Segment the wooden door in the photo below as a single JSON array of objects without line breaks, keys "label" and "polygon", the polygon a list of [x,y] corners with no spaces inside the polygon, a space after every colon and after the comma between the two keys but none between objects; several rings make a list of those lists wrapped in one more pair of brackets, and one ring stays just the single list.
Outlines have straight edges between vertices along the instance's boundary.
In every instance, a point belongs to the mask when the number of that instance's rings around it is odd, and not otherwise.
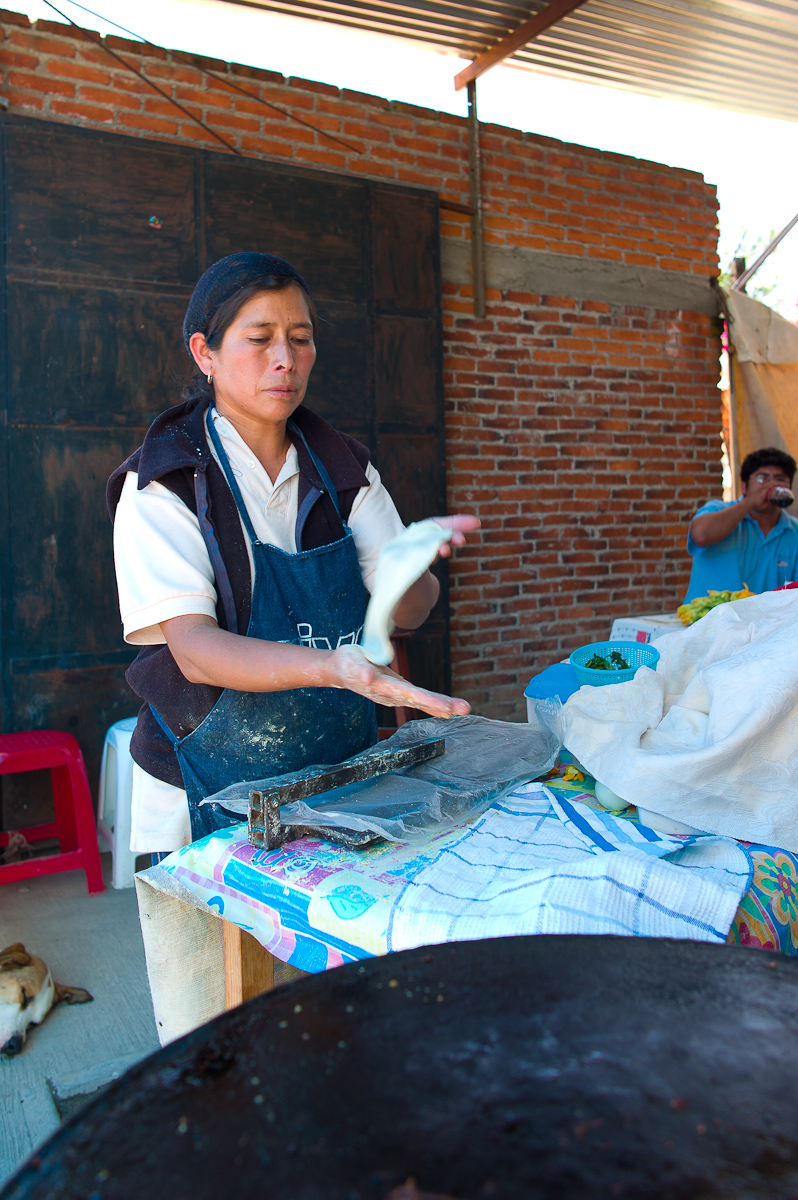
[{"label": "wooden door", "polygon": [[[105,728],[138,707],[123,678],[133,653],[122,641],[112,562],[111,531],[104,505],[105,478],[140,442],[152,418],[177,400],[187,363],[181,337],[182,319],[193,285],[208,263],[236,250],[261,249],[292,260],[308,280],[322,318],[318,360],[306,403],[339,427],[368,443],[405,522],[445,510],[445,485],[437,203],[436,194],[12,116],[2,118],[6,244],[3,296],[5,356],[3,418],[0,428],[0,601],[1,729],[64,728],[77,735],[95,781]],[[419,682],[442,691],[449,685],[447,608],[443,603],[410,647],[411,674]],[[29,823],[29,805],[6,791],[5,827]]]}]

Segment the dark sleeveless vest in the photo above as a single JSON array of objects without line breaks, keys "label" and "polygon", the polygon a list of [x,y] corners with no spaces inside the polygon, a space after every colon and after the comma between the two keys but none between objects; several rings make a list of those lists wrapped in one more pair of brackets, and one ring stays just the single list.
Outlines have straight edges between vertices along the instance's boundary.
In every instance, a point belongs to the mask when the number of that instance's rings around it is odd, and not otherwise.
[{"label": "dark sleeveless vest", "polygon": [[[223,473],[210,452],[205,429],[206,401],[181,403],[159,416],[151,426],[141,447],[113,472],[107,484],[107,505],[113,522],[127,471],[137,472],[139,490],[156,480],[174,492],[196,516],[209,523],[227,570],[239,632],[247,629],[250,616],[252,581],[246,543],[233,496]],[[215,705],[222,688],[186,681],[166,645],[144,646],[125,675],[130,687],[144,702],[130,747],[134,761],[153,776],[182,789],[184,783],[173,747],[149,710],[150,701],[178,739],[195,729]],[[347,520],[360,487],[369,486],[365,471],[370,456],[367,448],[349,436],[335,430],[319,416],[301,406],[292,417],[335,484],[340,512],[340,518],[301,439],[295,440],[300,471],[296,533],[297,550],[310,550],[336,542],[344,536],[343,520]],[[231,628],[220,596],[216,615],[220,628]]]}]

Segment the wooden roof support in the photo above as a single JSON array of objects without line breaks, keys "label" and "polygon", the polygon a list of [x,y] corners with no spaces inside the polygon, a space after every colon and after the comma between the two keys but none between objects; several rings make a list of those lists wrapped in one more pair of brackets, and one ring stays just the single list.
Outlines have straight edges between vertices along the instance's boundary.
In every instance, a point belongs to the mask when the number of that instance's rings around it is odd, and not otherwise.
[{"label": "wooden roof support", "polygon": [[495,45],[481,54],[455,77],[455,89],[460,90],[468,84],[533,40],[540,34],[563,19],[573,11],[584,4],[587,0],[552,0],[543,9],[524,22]]},{"label": "wooden roof support", "polygon": [[482,192],[482,168],[479,121],[477,111],[477,98],[476,81],[468,83],[468,139],[469,161],[469,187],[471,218],[472,281],[474,316],[480,319],[485,317],[486,308],[484,253],[484,226]]}]

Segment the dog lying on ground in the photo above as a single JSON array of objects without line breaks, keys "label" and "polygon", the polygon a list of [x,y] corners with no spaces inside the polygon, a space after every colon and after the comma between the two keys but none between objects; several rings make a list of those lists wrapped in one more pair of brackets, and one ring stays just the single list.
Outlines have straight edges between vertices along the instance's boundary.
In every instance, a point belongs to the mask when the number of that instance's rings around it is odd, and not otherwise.
[{"label": "dog lying on ground", "polygon": [[28,953],[22,943],[15,943],[0,952],[0,1054],[9,1057],[17,1055],[24,1045],[28,1027],[42,1022],[54,1005],[62,1001],[72,1004],[92,1001],[93,997],[86,990],[54,983],[51,974],[43,960]]}]

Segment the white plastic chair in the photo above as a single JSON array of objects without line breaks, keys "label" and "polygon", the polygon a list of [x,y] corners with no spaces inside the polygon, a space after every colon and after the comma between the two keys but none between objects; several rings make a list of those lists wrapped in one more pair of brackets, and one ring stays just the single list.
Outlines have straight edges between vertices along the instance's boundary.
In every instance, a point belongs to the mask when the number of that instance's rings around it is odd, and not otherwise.
[{"label": "white plastic chair", "polygon": [[101,760],[97,824],[98,836],[112,853],[112,885],[115,890],[134,886],[135,863],[137,855],[130,850],[133,761],[130,754],[130,742],[138,718],[133,717],[118,721],[107,731]]}]

